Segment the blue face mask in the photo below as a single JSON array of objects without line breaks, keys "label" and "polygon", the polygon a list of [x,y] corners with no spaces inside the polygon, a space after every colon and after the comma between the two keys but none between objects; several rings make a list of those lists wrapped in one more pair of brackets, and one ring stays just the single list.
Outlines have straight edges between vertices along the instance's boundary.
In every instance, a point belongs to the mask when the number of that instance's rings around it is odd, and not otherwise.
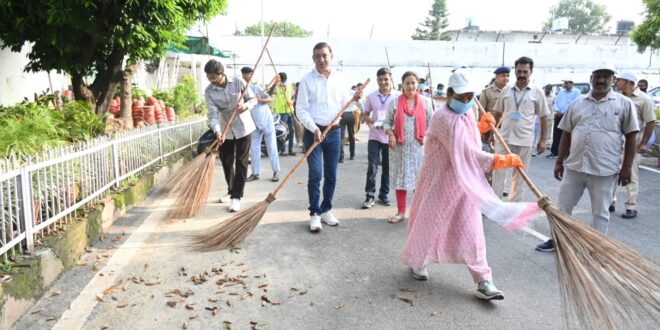
[{"label": "blue face mask", "polygon": [[449,105],[449,108],[454,112],[460,115],[464,114],[468,111],[473,108],[474,104],[474,100],[472,98],[468,103],[464,103],[459,101],[453,98]]}]

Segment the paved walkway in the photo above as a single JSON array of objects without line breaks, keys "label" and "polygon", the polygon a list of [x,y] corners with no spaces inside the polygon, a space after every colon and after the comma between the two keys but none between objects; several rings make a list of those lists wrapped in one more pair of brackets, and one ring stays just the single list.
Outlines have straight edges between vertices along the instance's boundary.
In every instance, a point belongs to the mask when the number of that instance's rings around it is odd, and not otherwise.
[{"label": "paved walkway", "polygon": [[[161,219],[171,201],[155,195],[122,217],[80,261],[80,266],[63,275],[40,301],[16,325],[17,329],[209,329],[324,329],[347,328],[372,329],[555,329],[563,327],[553,254],[533,251],[540,239],[526,232],[507,233],[489,221],[485,221],[488,256],[496,284],[505,294],[505,301],[483,302],[473,297],[475,287],[465,265],[430,265],[430,281],[415,281],[399,258],[405,238],[406,223],[391,225],[384,219],[395,212],[395,206],[386,207],[378,205],[369,210],[361,210],[367,161],[365,131],[359,134],[356,159],[341,164],[334,213],[342,221],[338,228],[325,226],[320,235],[307,232],[306,165],[297,172],[269,209],[261,223],[238,249],[204,253],[191,252],[188,248],[189,237],[228,217],[227,205],[215,202],[226,189],[219,162],[209,202],[195,219],[170,223]],[[625,221],[619,217],[625,193],[619,191],[619,209],[612,221],[610,234],[655,261],[660,260],[660,247],[657,243],[657,198],[660,194],[660,174],[641,170],[642,190],[638,219]],[[542,156],[534,158],[529,174],[540,189],[553,198],[557,195],[558,183],[552,176],[553,162]],[[263,199],[277,185],[269,181],[271,174],[267,159],[262,158],[262,179],[248,184],[242,205],[246,207]],[[540,234],[548,234],[547,221],[541,213],[531,225]],[[589,214],[588,196],[584,196],[574,215],[585,220]],[[290,169],[301,154],[295,157],[281,157],[282,169]],[[533,200],[529,191],[525,199]]]}]

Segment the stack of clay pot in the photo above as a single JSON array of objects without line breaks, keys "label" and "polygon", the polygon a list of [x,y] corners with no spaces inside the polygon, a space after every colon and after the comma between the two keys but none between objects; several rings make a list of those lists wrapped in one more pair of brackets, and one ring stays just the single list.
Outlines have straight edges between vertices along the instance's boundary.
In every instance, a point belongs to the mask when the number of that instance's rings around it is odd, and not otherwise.
[{"label": "stack of clay pot", "polygon": [[143,109],[144,105],[144,101],[141,97],[140,99],[134,100],[132,106],[132,110],[133,126],[137,128],[139,124],[144,121],[144,114]]},{"label": "stack of clay pot", "polygon": [[174,123],[176,119],[176,115],[173,107],[166,107],[166,115],[167,119],[170,123]]},{"label": "stack of clay pot", "polygon": [[120,117],[121,111],[120,104],[120,97],[118,96],[116,96],[111,102],[109,109],[109,112],[113,114],[115,118],[116,118]]},{"label": "stack of clay pot", "polygon": [[153,96],[151,96],[147,99],[145,107],[144,105],[145,118],[145,122],[146,121],[148,125],[155,125],[157,121],[157,114],[156,110],[158,102],[157,101]]},{"label": "stack of clay pot", "polygon": [[168,121],[165,115],[165,105],[163,100],[156,100],[155,111],[156,121],[159,125],[166,124]]}]

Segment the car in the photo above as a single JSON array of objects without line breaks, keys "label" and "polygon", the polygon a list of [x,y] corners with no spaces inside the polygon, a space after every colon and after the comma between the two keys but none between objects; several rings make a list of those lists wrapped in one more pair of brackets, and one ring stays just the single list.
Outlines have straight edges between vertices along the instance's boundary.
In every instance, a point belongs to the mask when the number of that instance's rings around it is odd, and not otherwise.
[{"label": "car", "polygon": [[660,85],[659,87],[655,87],[649,90],[648,90],[647,94],[652,98],[655,104],[656,108],[660,108]]},{"label": "car", "polygon": [[[582,82],[584,83],[574,83],[574,89],[576,89],[580,90],[582,95],[584,95],[588,93],[591,89],[591,85],[587,82]],[[554,95],[558,95],[559,93],[563,88],[563,83],[559,83],[561,84],[551,84],[553,87]]]}]

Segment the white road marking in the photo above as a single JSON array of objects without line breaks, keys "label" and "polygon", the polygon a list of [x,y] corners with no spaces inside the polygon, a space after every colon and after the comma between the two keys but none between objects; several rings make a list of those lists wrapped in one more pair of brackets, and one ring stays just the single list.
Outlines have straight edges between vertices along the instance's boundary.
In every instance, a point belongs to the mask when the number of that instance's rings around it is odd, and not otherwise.
[{"label": "white road marking", "polygon": [[544,242],[550,239],[549,237],[542,234],[535,230],[528,227],[524,227],[522,230],[528,233]]},{"label": "white road marking", "polygon": [[659,173],[660,173],[660,170],[655,169],[645,166],[641,165],[638,167],[652,172]]},{"label": "white road marking", "polygon": [[[164,211],[153,211],[145,220],[114,253],[103,268],[99,270],[87,285],[64,313],[52,329],[59,330],[66,330],[81,329],[94,309],[98,302],[96,295],[102,295],[103,290],[116,284],[117,278],[123,268],[129,264],[137,252],[148,244],[144,243],[154,231],[164,215]],[[172,203],[172,199],[161,199],[151,203],[147,202],[145,206],[157,210],[166,210],[168,205]],[[101,272],[105,275],[100,276]]]}]

